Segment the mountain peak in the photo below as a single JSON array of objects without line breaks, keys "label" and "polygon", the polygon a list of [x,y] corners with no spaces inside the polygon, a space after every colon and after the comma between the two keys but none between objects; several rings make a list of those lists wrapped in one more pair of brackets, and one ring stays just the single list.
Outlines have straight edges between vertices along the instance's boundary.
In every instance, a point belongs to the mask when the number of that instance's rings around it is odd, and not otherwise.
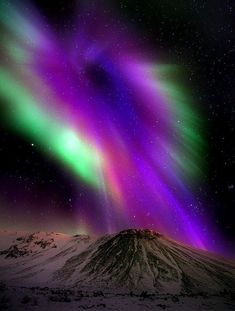
[{"label": "mountain peak", "polygon": [[125,229],[118,233],[117,236],[124,236],[128,238],[134,237],[140,239],[153,239],[163,237],[163,235],[156,231],[148,229]]}]

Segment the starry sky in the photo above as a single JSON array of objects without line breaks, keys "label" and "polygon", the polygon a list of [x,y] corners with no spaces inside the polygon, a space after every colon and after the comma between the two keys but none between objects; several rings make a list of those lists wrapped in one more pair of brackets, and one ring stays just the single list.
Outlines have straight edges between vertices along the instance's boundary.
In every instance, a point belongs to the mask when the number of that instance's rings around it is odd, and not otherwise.
[{"label": "starry sky", "polygon": [[234,257],[235,219],[234,163],[235,159],[234,130],[235,70],[234,5],[231,1],[162,1],[150,0],[144,4],[141,0],[117,1],[57,1],[56,5],[44,0],[30,2],[2,1],[4,15],[0,13],[0,31],[1,35],[0,62],[1,133],[0,138],[1,166],[0,173],[0,223],[3,228],[30,230],[46,230],[63,232],[101,234],[114,232],[129,227],[146,227],[160,231],[169,236],[198,247]]}]

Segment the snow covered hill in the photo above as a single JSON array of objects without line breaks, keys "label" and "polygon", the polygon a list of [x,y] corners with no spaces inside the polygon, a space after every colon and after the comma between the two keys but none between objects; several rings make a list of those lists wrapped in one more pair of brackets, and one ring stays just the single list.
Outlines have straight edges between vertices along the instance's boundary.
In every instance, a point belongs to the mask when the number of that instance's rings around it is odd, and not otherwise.
[{"label": "snow covered hill", "polygon": [[155,231],[130,229],[111,235],[107,235],[98,239],[93,239],[86,235],[70,236],[53,232],[49,233],[38,232],[30,234],[17,232],[19,233],[0,232],[0,279],[10,284],[17,284],[28,286],[62,286],[84,288],[138,290],[147,290],[152,292],[177,294],[182,293],[219,293],[223,291],[235,291],[235,263],[223,260],[206,252],[197,250],[168,239]]}]

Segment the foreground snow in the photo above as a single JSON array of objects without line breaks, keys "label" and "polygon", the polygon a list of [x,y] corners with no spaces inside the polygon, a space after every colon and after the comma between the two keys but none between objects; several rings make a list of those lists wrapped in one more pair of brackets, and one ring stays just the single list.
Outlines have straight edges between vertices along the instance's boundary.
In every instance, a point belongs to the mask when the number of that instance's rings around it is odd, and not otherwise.
[{"label": "foreground snow", "polygon": [[155,310],[192,311],[206,310],[221,311],[235,310],[235,301],[230,295],[225,293],[220,296],[216,295],[182,295],[160,294],[149,294],[146,292],[135,294],[134,292],[120,293],[97,291],[84,291],[76,289],[40,288],[5,287],[0,293],[0,310],[38,310],[43,311],[54,310],[58,311],[91,310],[103,310],[130,311]]}]

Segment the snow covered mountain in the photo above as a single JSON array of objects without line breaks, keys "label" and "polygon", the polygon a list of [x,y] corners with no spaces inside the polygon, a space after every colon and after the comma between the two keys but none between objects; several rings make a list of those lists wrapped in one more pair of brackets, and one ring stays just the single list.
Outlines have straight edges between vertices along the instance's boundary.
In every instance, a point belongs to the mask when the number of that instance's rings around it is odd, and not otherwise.
[{"label": "snow covered mountain", "polygon": [[44,233],[38,232],[33,234],[0,232],[0,279],[9,284],[17,284],[28,286],[52,286],[84,288],[132,290],[147,290],[152,292],[177,294],[182,293],[197,293],[201,292],[213,294],[225,291],[235,292],[235,263],[231,261],[226,261],[206,252],[197,250],[168,239],[155,231],[130,229],[122,231],[118,234],[108,235],[97,239],[93,239],[85,235],[71,236],[55,233]]},{"label": "snow covered mountain", "polygon": [[202,292],[217,293],[226,290],[235,290],[235,263],[223,261],[205,252],[190,248],[168,239],[156,232],[148,230],[125,230],[116,235],[106,236],[93,243],[83,252],[68,259],[62,268],[55,273],[55,278],[63,283],[70,285],[84,285],[95,284],[100,288],[124,288],[157,291],[157,292],[170,293],[190,292],[193,293]]}]

